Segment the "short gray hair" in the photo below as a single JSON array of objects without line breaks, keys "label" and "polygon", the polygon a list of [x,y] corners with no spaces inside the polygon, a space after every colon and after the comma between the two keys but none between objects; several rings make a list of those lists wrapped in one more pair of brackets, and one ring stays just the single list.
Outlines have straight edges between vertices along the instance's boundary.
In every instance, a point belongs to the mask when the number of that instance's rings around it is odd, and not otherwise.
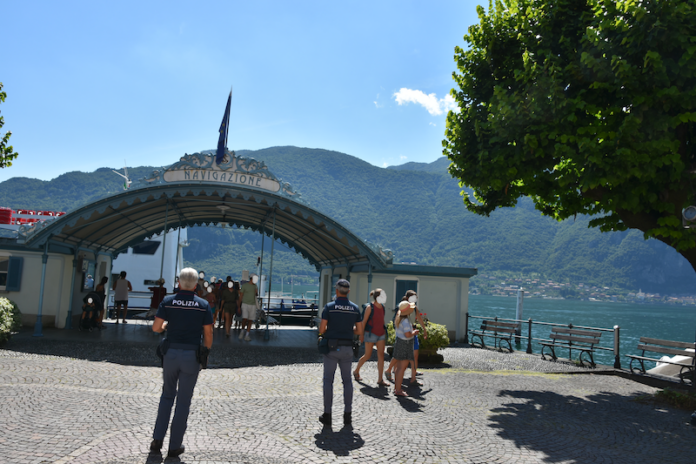
[{"label": "short gray hair", "polygon": [[195,269],[191,268],[185,268],[181,270],[179,277],[179,281],[181,289],[186,290],[194,290],[198,282],[198,273]]}]

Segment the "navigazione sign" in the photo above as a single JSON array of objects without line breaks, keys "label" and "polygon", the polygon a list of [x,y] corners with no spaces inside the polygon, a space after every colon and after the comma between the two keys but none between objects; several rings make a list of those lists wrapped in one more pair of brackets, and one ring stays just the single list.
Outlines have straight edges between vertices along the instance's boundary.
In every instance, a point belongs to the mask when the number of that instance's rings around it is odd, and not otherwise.
[{"label": "navigazione sign", "polygon": [[270,172],[265,163],[251,158],[239,157],[232,151],[228,151],[220,164],[215,164],[215,154],[202,153],[186,154],[177,162],[161,171],[155,170],[149,177],[142,179],[132,187],[136,188],[153,184],[189,182],[195,182],[217,184],[229,184],[254,188],[293,197],[297,200],[299,196],[288,183],[283,182]]}]

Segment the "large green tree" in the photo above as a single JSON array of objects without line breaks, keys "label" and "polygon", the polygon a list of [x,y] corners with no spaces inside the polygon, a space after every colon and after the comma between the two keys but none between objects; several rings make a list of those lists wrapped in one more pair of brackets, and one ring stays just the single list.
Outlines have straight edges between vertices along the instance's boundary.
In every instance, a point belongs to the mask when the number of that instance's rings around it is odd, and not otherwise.
[{"label": "large green tree", "polygon": [[[13,146],[8,145],[11,134],[12,133],[8,131],[4,136],[0,133],[0,168],[4,168],[12,165],[11,161],[17,157],[18,153],[14,152]],[[0,103],[4,102],[6,98],[6,92],[2,92],[3,85],[0,81]],[[0,116],[0,130],[4,125],[4,117]]]},{"label": "large green tree", "polygon": [[491,3],[487,11],[478,6],[480,23],[469,28],[464,37],[469,49],[455,48],[455,60],[459,71],[452,74],[459,88],[451,91],[460,108],[448,114],[444,154],[452,161],[448,172],[472,193],[462,192],[467,209],[486,216],[497,208],[514,206],[521,196],[529,196],[543,214],[562,220],[580,214],[592,215],[590,226],[606,231],[637,229],[677,249],[696,269],[696,231],[682,227],[682,208],[696,203],[696,3],[692,0],[510,0]]}]

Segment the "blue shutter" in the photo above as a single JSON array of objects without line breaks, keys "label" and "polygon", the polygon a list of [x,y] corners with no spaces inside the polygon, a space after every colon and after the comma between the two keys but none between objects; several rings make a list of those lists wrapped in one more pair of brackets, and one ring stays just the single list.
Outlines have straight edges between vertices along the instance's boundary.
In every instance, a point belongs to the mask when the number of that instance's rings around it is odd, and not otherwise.
[{"label": "blue shutter", "polygon": [[23,257],[9,257],[8,276],[6,286],[6,291],[20,291],[22,273],[23,263]]}]

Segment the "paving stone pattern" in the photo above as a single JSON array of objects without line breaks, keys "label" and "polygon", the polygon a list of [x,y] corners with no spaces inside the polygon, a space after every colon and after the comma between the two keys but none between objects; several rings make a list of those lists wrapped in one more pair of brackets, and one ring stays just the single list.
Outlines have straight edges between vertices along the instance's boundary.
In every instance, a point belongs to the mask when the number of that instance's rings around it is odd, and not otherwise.
[{"label": "paving stone pattern", "polygon": [[[633,401],[635,397],[656,391],[650,387],[614,376],[571,374],[579,369],[570,364],[540,362],[538,355],[510,354],[464,347],[445,349],[445,367],[424,369],[424,387],[407,389],[412,397],[396,399],[390,390],[376,388],[376,363],[368,362],[361,371],[363,382],[355,382],[353,428],[342,427],[342,391],[338,375],[335,384],[334,430],[323,429],[317,419],[322,411],[321,363],[304,360],[296,364],[293,349],[284,349],[284,362],[271,365],[248,367],[217,367],[201,372],[184,441],[187,451],[181,457],[163,462],[206,463],[321,463],[325,462],[486,463],[691,463],[696,461],[696,429],[688,425],[690,413]],[[147,454],[161,388],[161,369],[153,366],[24,353],[15,347],[0,351],[0,463],[161,463],[164,458]],[[567,373],[547,373],[564,369]]]}]

